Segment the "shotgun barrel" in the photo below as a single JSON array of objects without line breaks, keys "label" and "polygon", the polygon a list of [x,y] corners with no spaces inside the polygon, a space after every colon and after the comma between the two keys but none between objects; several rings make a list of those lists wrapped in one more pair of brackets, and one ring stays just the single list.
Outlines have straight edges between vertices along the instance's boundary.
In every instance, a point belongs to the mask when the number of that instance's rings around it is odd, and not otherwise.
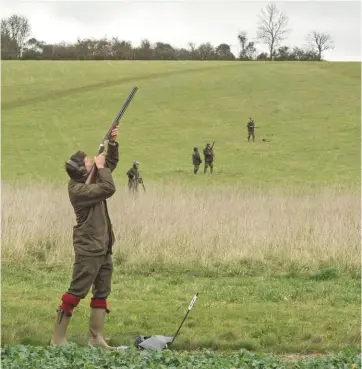
[{"label": "shotgun barrel", "polygon": [[[133,98],[138,89],[138,87],[134,87],[131,92],[120,111],[119,112],[115,118],[111,126],[106,134],[102,140],[99,146],[97,155],[101,154],[104,151],[105,147],[105,142],[109,140],[112,130],[118,125],[120,120],[124,114],[126,110]],[[85,183],[87,184],[94,183],[96,178],[97,170],[97,168],[95,164],[93,164],[92,168],[89,174]]]}]

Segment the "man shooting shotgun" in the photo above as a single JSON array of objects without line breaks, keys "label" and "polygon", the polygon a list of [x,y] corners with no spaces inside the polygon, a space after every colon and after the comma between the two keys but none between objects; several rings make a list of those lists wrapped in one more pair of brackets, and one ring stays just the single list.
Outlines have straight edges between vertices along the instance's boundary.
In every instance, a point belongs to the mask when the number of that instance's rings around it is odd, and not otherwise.
[{"label": "man shooting shotgun", "polygon": [[68,289],[61,297],[62,304],[58,307],[51,343],[56,346],[61,346],[67,344],[66,333],[73,310],[79,303],[81,299],[85,298],[91,288],[93,296],[90,301],[89,340],[89,345],[112,350],[124,349],[124,347],[112,347],[107,344],[103,336],[105,314],[110,312],[107,305],[107,299],[111,290],[111,280],[113,268],[112,255],[112,249],[115,239],[108,211],[106,200],[112,196],[116,190],[112,175],[119,161],[119,146],[116,140],[118,135],[119,121],[135,92],[134,89],[103,140],[93,164],[86,154],[81,151],[76,152],[65,164],[65,169],[70,178],[68,185],[69,198],[74,210],[77,224],[73,228],[73,243],[75,255],[75,260],[73,268],[73,276]]}]

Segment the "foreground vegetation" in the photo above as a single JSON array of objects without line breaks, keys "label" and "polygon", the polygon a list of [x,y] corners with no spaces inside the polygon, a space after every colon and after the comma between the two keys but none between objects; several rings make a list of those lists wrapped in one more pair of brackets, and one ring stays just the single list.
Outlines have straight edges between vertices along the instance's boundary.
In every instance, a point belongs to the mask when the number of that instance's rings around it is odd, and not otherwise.
[{"label": "foreground vegetation", "polygon": [[312,369],[341,368],[356,369],[361,367],[361,359],[359,354],[353,351],[342,352],[336,355],[319,358],[309,358],[290,361],[266,356],[262,354],[254,354],[244,350],[231,354],[223,354],[205,350],[194,354],[179,352],[165,351],[161,353],[149,352],[139,352],[135,350],[119,353],[109,353],[96,349],[89,349],[79,350],[73,345],[61,348],[49,348],[22,346],[2,348],[2,368],[7,369],[62,369],[70,367],[74,369],[96,369],[100,368],[107,369],[129,369],[154,368],[165,369],[169,368],[210,369],[232,368],[237,369],[277,369],[281,368],[290,369]]}]

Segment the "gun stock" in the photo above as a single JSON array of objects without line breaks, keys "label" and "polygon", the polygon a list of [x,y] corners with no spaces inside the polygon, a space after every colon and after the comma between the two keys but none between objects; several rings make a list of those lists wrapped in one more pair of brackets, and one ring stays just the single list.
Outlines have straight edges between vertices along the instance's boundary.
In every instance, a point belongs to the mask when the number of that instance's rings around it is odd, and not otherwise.
[{"label": "gun stock", "polygon": [[97,182],[96,181],[96,177],[98,172],[97,168],[95,164],[94,163],[90,171],[87,178],[85,184],[89,184]]},{"label": "gun stock", "polygon": [[[94,183],[96,182],[97,172],[98,174],[98,169],[96,165],[94,164],[93,164],[91,169],[90,173],[89,173],[85,183],[87,184]],[[98,155],[103,152],[105,148],[104,145],[101,145],[99,150],[98,151]]]},{"label": "gun stock", "polygon": [[[126,110],[133,98],[138,89],[138,87],[134,87],[131,92],[121,109],[117,115],[108,131],[101,142],[99,146],[97,155],[99,155],[103,152],[105,148],[104,145],[105,141],[109,140],[112,130],[118,125],[120,120],[124,114]],[[95,164],[94,163],[89,174],[86,180],[85,184],[95,183],[97,174],[98,172],[97,168]]]}]

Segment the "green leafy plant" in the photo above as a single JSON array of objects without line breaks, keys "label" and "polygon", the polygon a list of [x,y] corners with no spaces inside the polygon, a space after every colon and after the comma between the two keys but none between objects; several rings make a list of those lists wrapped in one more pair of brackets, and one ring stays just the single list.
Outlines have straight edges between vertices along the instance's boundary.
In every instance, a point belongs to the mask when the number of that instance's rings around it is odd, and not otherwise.
[{"label": "green leafy plant", "polygon": [[94,348],[80,348],[73,343],[62,347],[49,347],[18,345],[14,346],[4,346],[1,351],[1,363],[3,369],[114,369],[132,369],[155,368],[164,369],[185,368],[189,369],[208,368],[219,369],[223,368],[246,369],[279,369],[283,368],[300,369],[361,368],[361,355],[354,351],[345,351],[332,356],[295,360],[288,360],[266,355],[262,353],[252,353],[246,350],[229,353],[204,350],[196,352],[174,351],[166,350],[162,352],[139,351],[134,348],[121,352],[109,352]]}]

